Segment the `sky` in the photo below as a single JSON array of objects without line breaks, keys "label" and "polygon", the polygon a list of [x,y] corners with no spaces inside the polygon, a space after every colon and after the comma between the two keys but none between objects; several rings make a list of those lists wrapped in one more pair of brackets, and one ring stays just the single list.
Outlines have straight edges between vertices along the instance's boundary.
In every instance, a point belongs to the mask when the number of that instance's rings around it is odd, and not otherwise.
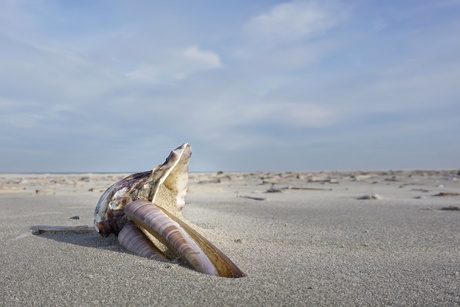
[{"label": "sky", "polygon": [[44,0],[1,0],[0,8],[0,172],[131,172],[148,170],[163,162],[171,150],[186,142],[193,146],[190,172],[289,171],[298,172],[319,171],[423,169],[459,169],[460,163],[460,0],[353,0],[289,1],[261,0],[205,1],[91,0],[74,1]]}]

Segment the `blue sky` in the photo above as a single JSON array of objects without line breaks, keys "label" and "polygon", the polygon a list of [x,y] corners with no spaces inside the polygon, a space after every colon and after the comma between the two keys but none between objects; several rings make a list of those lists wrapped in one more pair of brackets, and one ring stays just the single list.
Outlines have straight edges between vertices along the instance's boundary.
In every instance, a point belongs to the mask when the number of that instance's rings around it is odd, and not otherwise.
[{"label": "blue sky", "polygon": [[405,169],[447,169],[460,167],[460,0],[373,1],[369,0],[326,1],[55,1],[5,0],[0,2],[0,172],[98,172],[139,171],[151,168],[162,162],[170,150],[185,142],[192,143],[194,153],[190,167],[190,171],[293,171]]}]

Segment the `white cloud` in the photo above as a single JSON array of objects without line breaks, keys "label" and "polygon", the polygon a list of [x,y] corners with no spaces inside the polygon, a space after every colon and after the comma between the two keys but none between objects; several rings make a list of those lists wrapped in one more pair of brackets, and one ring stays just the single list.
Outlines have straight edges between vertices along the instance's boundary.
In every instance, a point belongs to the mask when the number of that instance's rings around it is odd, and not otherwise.
[{"label": "white cloud", "polygon": [[269,12],[254,17],[245,25],[244,30],[256,43],[260,43],[272,45],[291,43],[295,43],[319,34],[332,27],[342,18],[338,11],[338,6],[326,6],[322,3],[313,1],[296,1],[282,4],[273,7]]},{"label": "white cloud", "polygon": [[334,27],[345,19],[347,12],[340,3],[333,1],[324,2],[310,1],[293,1],[274,6],[264,13],[254,16],[243,26],[244,44],[236,48],[235,55],[238,60],[246,62],[244,67],[249,71],[264,72],[259,78],[278,76],[289,71],[298,71],[318,62],[337,47],[340,43],[328,34]]},{"label": "white cloud", "polygon": [[194,64],[198,67],[202,69],[213,69],[221,67],[221,61],[218,55],[211,51],[201,49],[196,45],[185,49],[182,53],[184,58],[190,60],[190,62]]},{"label": "white cloud", "polygon": [[212,51],[199,48],[196,44],[176,52],[172,52],[166,56],[162,56],[161,61],[151,64],[143,64],[138,68],[125,74],[127,77],[149,83],[168,83],[183,79],[194,73],[199,71],[216,69],[222,66],[220,58],[218,54]]},{"label": "white cloud", "polygon": [[157,80],[158,72],[159,72],[158,68],[152,65],[146,65],[127,73],[126,75],[129,79],[130,78],[151,83],[149,82],[154,82]]}]

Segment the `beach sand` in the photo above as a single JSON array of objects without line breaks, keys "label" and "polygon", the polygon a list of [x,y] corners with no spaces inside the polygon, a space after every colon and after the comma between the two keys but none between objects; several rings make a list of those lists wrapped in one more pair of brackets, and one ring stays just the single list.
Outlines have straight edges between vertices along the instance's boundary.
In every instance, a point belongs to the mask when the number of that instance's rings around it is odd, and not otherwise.
[{"label": "beach sand", "polygon": [[102,192],[123,175],[0,175],[0,299],[0,306],[118,306],[141,305],[224,306],[256,305],[261,306],[404,306],[408,305],[441,306],[460,305],[460,178],[458,171],[389,171],[383,172],[263,173],[190,174],[190,184],[183,215],[247,274],[245,278],[231,279],[207,276],[182,265],[153,261],[128,253],[119,247],[115,237],[104,238],[95,233],[81,234],[55,234],[33,235],[29,228],[41,225],[63,226],[92,225],[95,206]]}]

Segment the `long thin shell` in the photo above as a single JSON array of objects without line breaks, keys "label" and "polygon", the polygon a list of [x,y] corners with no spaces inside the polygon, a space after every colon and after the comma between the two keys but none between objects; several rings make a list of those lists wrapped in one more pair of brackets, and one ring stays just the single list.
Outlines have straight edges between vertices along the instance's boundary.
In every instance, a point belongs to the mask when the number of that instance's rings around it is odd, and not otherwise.
[{"label": "long thin shell", "polygon": [[133,222],[128,222],[123,228],[120,232],[118,236],[118,241],[121,246],[127,250],[132,252],[140,256],[161,261],[169,261],[163,254],[142,232]]},{"label": "long thin shell", "polygon": [[140,227],[146,230],[154,236],[171,250],[183,258],[197,271],[211,275],[225,277],[241,277],[246,275],[227,257],[219,250],[207,240],[186,224],[168,213],[168,212],[146,200],[137,200],[125,206],[124,213]]}]

